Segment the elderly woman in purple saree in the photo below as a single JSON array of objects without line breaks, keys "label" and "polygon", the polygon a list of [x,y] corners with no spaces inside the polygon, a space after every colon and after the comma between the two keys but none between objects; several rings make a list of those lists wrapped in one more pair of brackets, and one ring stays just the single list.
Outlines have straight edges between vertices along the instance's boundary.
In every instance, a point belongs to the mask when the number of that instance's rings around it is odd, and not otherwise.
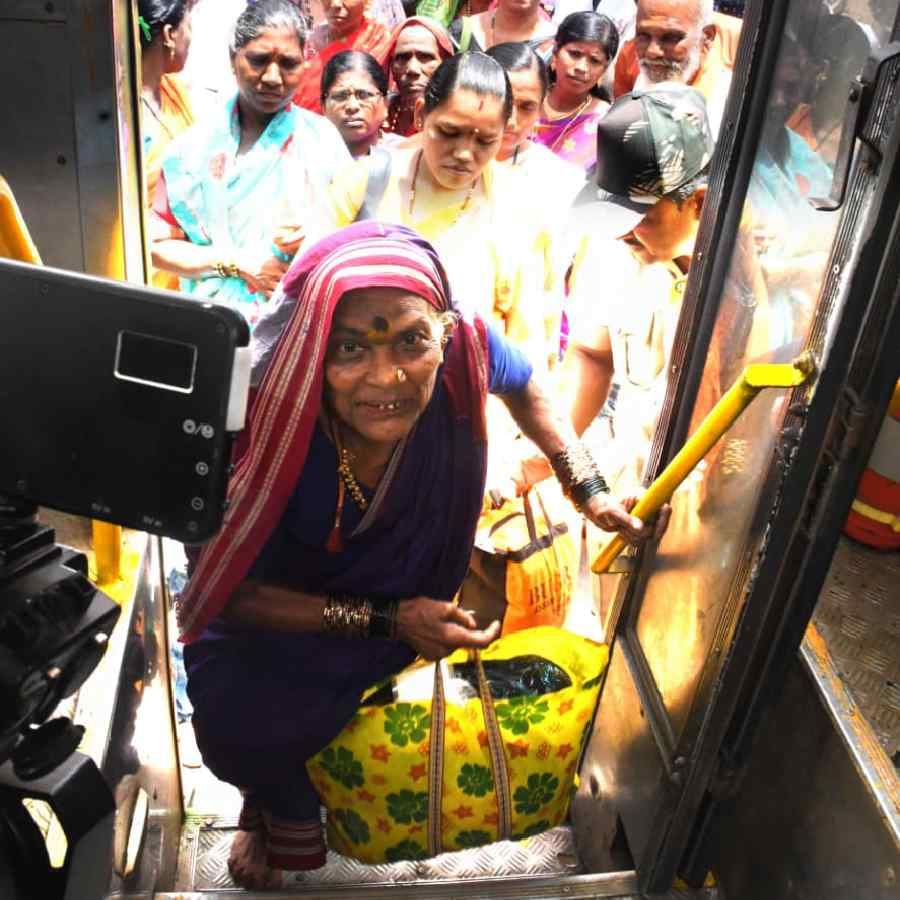
[{"label": "elderly woman in purple saree", "polygon": [[[248,440],[229,487],[230,509],[222,532],[202,550],[178,609],[198,746],[212,773],[242,789],[244,804],[229,864],[236,882],[254,888],[279,886],[281,871],[316,868],[326,862],[319,801],[306,773],[305,761],[327,745],[352,718],[365,688],[407,666],[417,655],[436,660],[458,647],[485,647],[497,637],[498,625],[480,631],[471,615],[451,603],[467,570],[484,491],[486,448],[484,406],[487,390],[501,394],[523,429],[548,453],[567,449],[522,356],[479,321],[465,323],[452,316],[446,276],[431,246],[408,229],[368,222],[347,227],[300,256],[286,276],[277,312],[285,324],[251,408]],[[574,480],[567,487],[593,521],[637,540],[651,531],[604,494],[586,494]],[[373,478],[366,459],[383,454]]]}]

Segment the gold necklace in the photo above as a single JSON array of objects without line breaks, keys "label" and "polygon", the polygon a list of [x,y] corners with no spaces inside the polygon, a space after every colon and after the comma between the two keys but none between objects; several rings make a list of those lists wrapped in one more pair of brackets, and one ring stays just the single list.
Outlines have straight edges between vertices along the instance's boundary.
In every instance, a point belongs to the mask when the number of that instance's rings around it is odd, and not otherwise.
[{"label": "gold necklace", "polygon": [[584,111],[594,98],[589,94],[584,100],[574,111],[564,112],[560,112],[553,107],[548,96],[544,101],[544,105],[545,117],[551,121],[557,121],[569,117],[576,118]]},{"label": "gold necklace", "polygon": [[[556,152],[561,145],[564,139],[575,126],[576,121],[590,103],[593,98],[589,95],[586,99],[574,112],[566,114],[559,115],[555,118],[547,117],[550,121],[560,121],[568,116],[569,120],[563,128],[557,138],[553,140],[549,148],[551,151]],[[545,99],[545,107],[552,109],[548,99]]]},{"label": "gold necklace", "polygon": [[[413,116],[414,107],[403,103],[398,94],[397,101],[393,106],[393,109],[389,112],[387,126],[387,131],[393,133],[397,133],[397,129],[401,113],[409,113],[413,125],[415,127],[414,114]],[[417,132],[414,127],[413,133]]]},{"label": "gold necklace", "polygon": [[[408,207],[408,214],[411,221],[412,219],[416,195],[416,187],[423,151],[419,150],[415,161],[413,175],[410,190],[410,195]],[[457,219],[467,209],[473,195],[478,179],[476,178],[469,187],[467,194],[457,214]]]},{"label": "gold necklace", "polygon": [[348,490],[359,508],[363,513],[367,509],[368,503],[349,465],[354,456],[341,443],[337,423],[331,422],[330,429],[338,456],[337,472],[338,476],[338,484],[336,509],[332,528],[326,541],[326,550],[330,553],[340,553],[343,549],[343,540],[341,532],[342,515],[345,496],[345,490]]},{"label": "gold necklace", "polygon": [[339,475],[353,499],[363,513],[368,508],[368,503],[357,480],[350,467],[350,463],[354,458],[353,454],[345,447],[340,447],[340,459],[337,469]]}]

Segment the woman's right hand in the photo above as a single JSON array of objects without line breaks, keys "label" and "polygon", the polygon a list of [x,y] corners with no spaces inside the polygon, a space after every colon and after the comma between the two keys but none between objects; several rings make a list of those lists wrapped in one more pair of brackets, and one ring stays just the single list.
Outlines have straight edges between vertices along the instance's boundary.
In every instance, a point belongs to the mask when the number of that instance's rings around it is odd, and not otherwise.
[{"label": "woman's right hand", "polygon": [[246,254],[239,254],[235,261],[241,277],[247,284],[251,291],[264,295],[267,299],[270,298],[288,268],[289,264],[282,261],[273,256],[257,256]]},{"label": "woman's right hand", "polygon": [[501,626],[496,620],[486,629],[479,629],[473,614],[450,602],[438,601],[422,596],[399,602],[396,621],[397,637],[410,645],[420,656],[429,661],[436,661],[447,656],[458,648],[486,648],[499,637]]}]

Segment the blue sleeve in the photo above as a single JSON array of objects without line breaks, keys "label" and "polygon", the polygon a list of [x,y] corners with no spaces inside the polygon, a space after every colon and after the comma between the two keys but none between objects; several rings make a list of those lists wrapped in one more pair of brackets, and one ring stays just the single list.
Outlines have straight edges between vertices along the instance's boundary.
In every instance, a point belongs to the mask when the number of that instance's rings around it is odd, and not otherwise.
[{"label": "blue sleeve", "polygon": [[532,366],[525,356],[516,348],[505,340],[490,324],[486,323],[488,342],[489,366],[489,380],[488,389],[491,394],[511,394],[524,390],[532,376]]}]

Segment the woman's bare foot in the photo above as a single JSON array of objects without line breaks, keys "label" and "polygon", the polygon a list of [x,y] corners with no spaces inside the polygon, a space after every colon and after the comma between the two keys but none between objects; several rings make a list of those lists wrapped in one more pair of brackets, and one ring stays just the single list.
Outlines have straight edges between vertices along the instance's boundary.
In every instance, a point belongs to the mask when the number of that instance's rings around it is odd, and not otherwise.
[{"label": "woman's bare foot", "polygon": [[241,887],[248,889],[279,889],[282,885],[281,871],[270,868],[266,863],[267,849],[267,833],[263,828],[250,831],[237,830],[229,853],[228,868],[234,882]]}]

